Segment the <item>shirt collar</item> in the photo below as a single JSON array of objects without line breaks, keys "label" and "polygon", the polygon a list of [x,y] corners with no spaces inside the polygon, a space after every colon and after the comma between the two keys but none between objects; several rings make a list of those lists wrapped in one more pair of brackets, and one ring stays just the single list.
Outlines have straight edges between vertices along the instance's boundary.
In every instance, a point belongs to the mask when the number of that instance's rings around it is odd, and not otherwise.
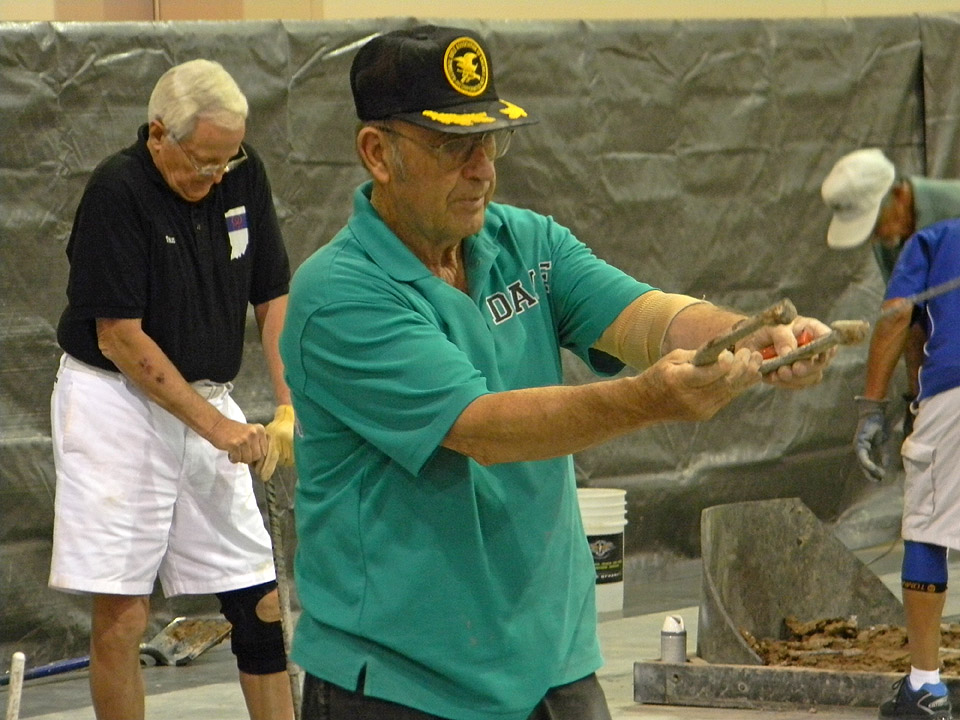
[{"label": "shirt collar", "polygon": [[[357,188],[354,194],[354,212],[347,224],[359,244],[377,265],[398,282],[413,282],[434,276],[430,271],[389,228],[382,220],[370,200],[372,189],[372,181],[368,181]],[[464,253],[469,270],[472,258],[486,258],[485,266],[496,253],[494,240],[503,221],[487,212],[484,227],[479,233],[464,239]]]}]

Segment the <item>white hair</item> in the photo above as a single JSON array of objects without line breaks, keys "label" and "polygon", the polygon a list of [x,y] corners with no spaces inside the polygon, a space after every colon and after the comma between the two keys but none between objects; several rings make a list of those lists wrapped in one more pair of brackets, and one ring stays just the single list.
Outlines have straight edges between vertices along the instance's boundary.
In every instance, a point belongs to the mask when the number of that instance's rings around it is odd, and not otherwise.
[{"label": "white hair", "polygon": [[248,101],[230,74],[218,62],[202,59],[196,59],[173,67],[166,71],[156,83],[148,104],[148,122],[160,120],[176,140],[187,139],[194,130],[198,119],[205,119],[222,128],[233,130],[241,128],[245,122],[248,114]]}]

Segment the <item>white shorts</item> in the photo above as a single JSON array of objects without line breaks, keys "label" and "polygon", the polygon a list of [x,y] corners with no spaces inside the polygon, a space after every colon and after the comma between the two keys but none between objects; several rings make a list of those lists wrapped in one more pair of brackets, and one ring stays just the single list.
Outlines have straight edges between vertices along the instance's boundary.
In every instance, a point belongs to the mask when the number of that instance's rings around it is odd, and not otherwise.
[{"label": "white shorts", "polygon": [[901,450],[905,471],[902,535],[904,539],[960,549],[960,388],[954,388],[924,400],[919,407],[912,432],[904,441]]},{"label": "white shorts", "polygon": [[[52,437],[56,472],[55,522],[49,586],[59,590],[124,595],[150,595],[158,575],[166,596],[214,593],[252,586],[275,579],[270,541],[253,492],[253,481],[247,465],[230,463],[228,457],[148,398],[122,374],[102,371],[64,354],[51,400]],[[230,420],[245,421],[242,411],[230,397],[230,385],[195,383],[193,387]]]}]

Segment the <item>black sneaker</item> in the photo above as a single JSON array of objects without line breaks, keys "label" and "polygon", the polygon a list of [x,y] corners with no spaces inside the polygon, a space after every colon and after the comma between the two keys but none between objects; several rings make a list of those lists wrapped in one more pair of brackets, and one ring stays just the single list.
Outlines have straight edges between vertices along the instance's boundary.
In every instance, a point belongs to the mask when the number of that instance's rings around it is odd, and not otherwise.
[{"label": "black sneaker", "polygon": [[894,695],[891,699],[882,703],[879,709],[879,718],[886,720],[909,720],[920,718],[927,720],[952,720],[951,705],[946,686],[942,683],[932,684],[925,684],[915,691],[911,689],[908,680],[908,675],[899,680],[893,685]]}]

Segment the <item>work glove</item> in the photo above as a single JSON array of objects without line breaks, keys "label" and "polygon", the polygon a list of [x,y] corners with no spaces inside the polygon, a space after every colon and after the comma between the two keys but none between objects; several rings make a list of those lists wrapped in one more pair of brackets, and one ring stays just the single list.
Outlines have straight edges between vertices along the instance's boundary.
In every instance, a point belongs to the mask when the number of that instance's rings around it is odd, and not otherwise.
[{"label": "work glove", "polygon": [[884,451],[887,435],[885,424],[885,410],[888,400],[876,400],[856,395],[855,400],[858,408],[859,419],[854,440],[854,445],[858,461],[864,474],[870,481],[880,483],[886,475],[884,467],[886,460]]},{"label": "work glove", "polygon": [[265,428],[268,439],[268,450],[266,455],[259,464],[258,474],[262,481],[269,481],[278,465],[288,467],[293,464],[293,447],[294,411],[291,405],[283,404],[277,406],[274,418]]}]

